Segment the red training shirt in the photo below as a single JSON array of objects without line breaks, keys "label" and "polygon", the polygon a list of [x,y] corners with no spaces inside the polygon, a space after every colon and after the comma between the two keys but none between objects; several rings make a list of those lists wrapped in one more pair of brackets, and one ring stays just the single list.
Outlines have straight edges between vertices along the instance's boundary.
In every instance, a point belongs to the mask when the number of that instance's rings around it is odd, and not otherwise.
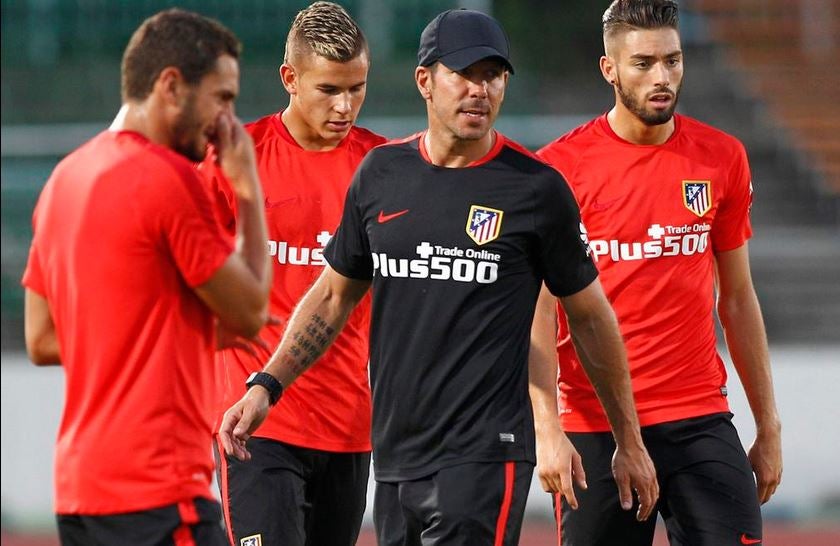
[{"label": "red training shirt", "polygon": [[33,217],[34,236],[22,284],[48,299],[60,346],[66,376],[65,407],[58,435],[55,471],[56,513],[98,515],[149,509],[197,497],[212,498],[209,487],[213,468],[210,446],[216,376],[212,360],[214,345],[213,315],[191,288],[206,282],[233,251],[215,220],[213,207],[202,182],[187,159],[135,132],[105,131],[69,155],[56,168],[40,195]]},{"label": "red training shirt", "polygon": [[[740,248],[751,235],[749,215],[752,194],[749,168],[744,148],[736,138],[686,116],[675,115],[675,132],[663,145],[634,145],[615,135],[604,114],[542,148],[537,154],[564,174],[579,201],[582,218],[605,292],[615,311],[627,349],[632,383],[641,425],[649,425],[729,410],[725,395],[726,371],[716,348],[714,322],[714,253]],[[560,399],[562,424],[567,432],[609,431],[605,414],[577,358],[561,311],[558,351],[560,362]]]},{"label": "red training shirt", "polygon": [[[355,126],[335,149],[328,151],[309,151],[302,148],[289,133],[279,112],[245,125],[255,144],[259,174],[264,190],[270,254],[274,267],[269,313],[280,318],[282,324],[266,326],[259,334],[273,350],[277,347],[295,306],[321,273],[325,264],[323,250],[341,219],[345,196],[355,169],[370,149],[384,142],[385,138]],[[364,297],[333,344],[317,363],[285,390],[280,401],[254,435],[308,448],[338,452],[370,451],[371,402],[367,369],[370,297]],[[258,348],[258,358],[240,349],[228,349],[217,353],[217,362],[225,370],[223,411],[238,401],[245,393],[245,381],[251,372],[261,370],[272,354]],[[228,184],[216,176],[216,191],[223,194],[221,216],[232,230],[234,225],[235,204]]]}]

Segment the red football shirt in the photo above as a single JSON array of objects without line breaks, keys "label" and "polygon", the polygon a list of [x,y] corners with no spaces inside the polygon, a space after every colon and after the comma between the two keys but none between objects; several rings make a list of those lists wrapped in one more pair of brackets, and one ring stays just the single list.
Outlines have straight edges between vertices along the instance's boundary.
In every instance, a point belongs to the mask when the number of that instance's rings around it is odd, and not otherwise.
[{"label": "red football shirt", "polygon": [[233,251],[215,220],[213,207],[203,183],[188,160],[134,132],[105,131],[62,160],[42,191],[33,216],[34,236],[22,284],[48,299],[58,338],[66,376],[65,407],[58,435],[55,475],[57,513],[111,514],[152,508],[199,496],[209,497],[213,464],[210,447],[217,376],[213,364],[214,334],[212,314],[191,288],[206,282]]},{"label": "red football shirt", "polygon": [[[282,319],[280,326],[266,326],[259,334],[273,350],[281,339],[284,327],[296,305],[320,274],[325,264],[323,250],[341,219],[346,192],[355,169],[369,150],[385,141],[384,137],[355,126],[335,149],[325,152],[304,150],[293,138],[283,123],[280,112],[258,120],[246,126],[256,145],[258,169],[264,190],[270,254],[275,268],[270,298],[270,313]],[[307,448],[340,452],[370,451],[371,402],[367,368],[370,302],[367,295],[353,312],[347,324],[330,348],[316,364],[286,389],[281,400],[258,430],[256,435]],[[261,351],[257,357],[239,349],[229,349],[216,354],[225,374],[223,411],[244,396],[247,375],[263,368],[271,354]],[[220,211],[221,219],[235,217],[234,201],[226,183],[216,177],[217,190],[227,195],[227,210]]]},{"label": "red football shirt", "polygon": [[[736,138],[688,117],[676,115],[674,135],[663,145],[635,145],[621,139],[611,130],[605,114],[563,136],[539,150],[538,155],[558,169],[568,180],[579,202],[583,221],[607,297],[613,305],[627,349],[633,388],[642,426],[729,410],[725,395],[726,372],[717,350],[714,323],[714,253],[741,247],[751,235],[749,209],[751,202],[750,172],[744,148]],[[562,317],[558,342],[561,419],[567,431],[609,431],[607,419],[575,353]]]}]

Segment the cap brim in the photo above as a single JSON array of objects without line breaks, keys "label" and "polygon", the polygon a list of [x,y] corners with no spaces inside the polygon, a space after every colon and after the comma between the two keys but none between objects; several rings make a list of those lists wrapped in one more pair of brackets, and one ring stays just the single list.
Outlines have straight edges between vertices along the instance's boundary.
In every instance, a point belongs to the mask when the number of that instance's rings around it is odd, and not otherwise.
[{"label": "cap brim", "polygon": [[494,48],[487,46],[476,46],[463,49],[457,51],[441,57],[438,60],[451,70],[460,71],[479,61],[490,58],[496,58],[505,65],[510,73],[514,73],[513,66],[507,58]]}]

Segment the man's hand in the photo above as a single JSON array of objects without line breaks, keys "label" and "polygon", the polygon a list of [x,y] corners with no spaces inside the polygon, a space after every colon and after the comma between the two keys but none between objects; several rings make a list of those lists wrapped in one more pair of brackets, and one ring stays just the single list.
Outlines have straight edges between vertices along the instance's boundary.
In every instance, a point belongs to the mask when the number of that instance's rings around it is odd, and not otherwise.
[{"label": "man's hand", "polygon": [[639,506],[636,517],[637,521],[645,521],[652,513],[659,496],[659,489],[654,466],[644,446],[631,449],[618,447],[613,455],[612,468],[613,475],[619,490],[619,496],[621,505],[624,510],[631,510],[633,503],[633,490],[637,494],[639,501]]},{"label": "man's hand", "polygon": [[[263,338],[258,335],[251,338],[247,338],[239,335],[226,328],[217,321],[216,338],[216,349],[221,350],[233,348],[246,351],[257,359],[266,360],[271,354],[273,349]],[[278,325],[283,322],[277,315],[269,315],[266,325]]]},{"label": "man's hand", "polygon": [[757,437],[747,454],[756,477],[758,501],[763,504],[769,500],[780,483],[782,472],[781,425],[775,401],[767,338],[759,304],[750,273],[748,244],[744,243],[740,248],[715,253],[718,300],[717,308],[730,356],[743,387],[756,425]]},{"label": "man's hand", "polygon": [[777,429],[767,433],[759,433],[748,451],[748,457],[756,477],[758,498],[761,504],[766,503],[775,492],[781,481],[782,473],[781,432]]},{"label": "man's hand", "polygon": [[[215,137],[213,141],[217,154],[217,160],[223,172],[230,182],[235,193],[240,197],[251,198],[254,192],[253,184],[259,184],[256,166],[255,150],[252,139],[238,119],[230,113],[224,112],[218,117]],[[262,207],[261,197],[259,203]]]},{"label": "man's hand", "polygon": [[268,390],[260,386],[254,386],[248,390],[242,398],[225,412],[219,431],[219,440],[226,454],[234,456],[243,461],[249,460],[251,456],[245,446],[252,433],[256,430],[266,417],[270,408]]},{"label": "man's hand", "polygon": [[573,509],[577,509],[578,505],[573,486],[575,484],[582,489],[587,489],[585,474],[580,455],[564,433],[558,426],[541,432],[537,430],[537,472],[542,486],[545,491],[551,493],[560,493]]}]

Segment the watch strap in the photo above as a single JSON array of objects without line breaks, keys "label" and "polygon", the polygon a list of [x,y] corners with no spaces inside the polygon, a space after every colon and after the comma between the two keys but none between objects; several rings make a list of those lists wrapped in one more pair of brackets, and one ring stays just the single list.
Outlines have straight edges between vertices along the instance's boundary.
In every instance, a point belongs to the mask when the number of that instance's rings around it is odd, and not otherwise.
[{"label": "watch strap", "polygon": [[272,375],[265,372],[253,372],[246,381],[246,385],[248,389],[256,385],[264,387],[269,392],[269,402],[271,406],[275,405],[279,400],[282,395],[284,388],[281,382]]}]

